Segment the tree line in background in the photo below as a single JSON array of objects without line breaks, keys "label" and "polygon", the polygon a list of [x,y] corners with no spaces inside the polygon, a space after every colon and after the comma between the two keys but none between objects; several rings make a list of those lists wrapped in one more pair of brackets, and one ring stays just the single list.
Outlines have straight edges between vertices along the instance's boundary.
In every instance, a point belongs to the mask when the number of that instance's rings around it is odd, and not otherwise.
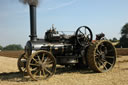
[{"label": "tree line in background", "polygon": [[23,50],[23,47],[21,45],[17,44],[11,44],[9,45],[8,45],[4,47],[0,46],[0,50]]},{"label": "tree line in background", "polygon": [[121,30],[121,32],[120,45],[124,48],[128,48],[128,23],[126,23]]}]

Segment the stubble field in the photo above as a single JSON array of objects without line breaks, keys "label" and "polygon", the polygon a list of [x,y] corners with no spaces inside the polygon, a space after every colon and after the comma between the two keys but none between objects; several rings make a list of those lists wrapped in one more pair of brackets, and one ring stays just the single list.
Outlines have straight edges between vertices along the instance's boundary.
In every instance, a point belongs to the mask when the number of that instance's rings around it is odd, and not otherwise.
[{"label": "stubble field", "polygon": [[[17,58],[11,58],[17,56],[16,54],[12,56],[12,55],[6,52],[5,54],[9,57],[1,56],[1,52],[0,55],[0,85],[128,85],[128,56],[118,56],[116,65],[115,66],[112,70],[106,73],[94,73],[93,71],[86,69],[82,69],[66,68],[59,66],[57,66],[57,70],[55,75],[49,79],[48,80],[34,81],[30,80],[29,76],[23,77],[22,74],[19,73],[17,67]],[[24,52],[22,51],[18,52],[21,54]],[[8,56],[9,54],[10,56]]]}]

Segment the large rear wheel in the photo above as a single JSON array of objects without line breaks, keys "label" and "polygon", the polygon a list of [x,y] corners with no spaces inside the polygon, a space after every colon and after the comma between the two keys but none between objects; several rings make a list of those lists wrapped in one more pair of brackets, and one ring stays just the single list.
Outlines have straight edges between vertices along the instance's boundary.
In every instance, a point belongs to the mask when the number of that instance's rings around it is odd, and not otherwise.
[{"label": "large rear wheel", "polygon": [[112,44],[112,43],[106,40],[102,40],[94,42],[92,45],[91,44],[88,50],[87,58],[88,60],[88,64],[90,68],[96,72],[106,72],[110,70],[114,67],[116,60],[116,55],[117,57],[115,48]]}]

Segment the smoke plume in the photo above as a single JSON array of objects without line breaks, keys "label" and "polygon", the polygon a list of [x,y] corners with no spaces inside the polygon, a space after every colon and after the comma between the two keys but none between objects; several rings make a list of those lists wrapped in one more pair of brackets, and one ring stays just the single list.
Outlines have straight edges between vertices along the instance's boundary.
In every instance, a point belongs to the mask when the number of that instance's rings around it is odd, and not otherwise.
[{"label": "smoke plume", "polygon": [[21,2],[25,4],[33,5],[37,6],[39,2],[38,0],[18,0]]}]

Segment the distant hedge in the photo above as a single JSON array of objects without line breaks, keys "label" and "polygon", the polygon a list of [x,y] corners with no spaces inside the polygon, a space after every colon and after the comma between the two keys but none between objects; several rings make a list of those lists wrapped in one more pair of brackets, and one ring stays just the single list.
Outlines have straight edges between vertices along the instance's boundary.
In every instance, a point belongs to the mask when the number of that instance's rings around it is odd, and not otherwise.
[{"label": "distant hedge", "polygon": [[4,49],[2,48],[4,47],[0,46],[0,50]]},{"label": "distant hedge", "polygon": [[23,50],[23,47],[21,45],[17,44],[13,44],[5,46],[2,50]]}]

